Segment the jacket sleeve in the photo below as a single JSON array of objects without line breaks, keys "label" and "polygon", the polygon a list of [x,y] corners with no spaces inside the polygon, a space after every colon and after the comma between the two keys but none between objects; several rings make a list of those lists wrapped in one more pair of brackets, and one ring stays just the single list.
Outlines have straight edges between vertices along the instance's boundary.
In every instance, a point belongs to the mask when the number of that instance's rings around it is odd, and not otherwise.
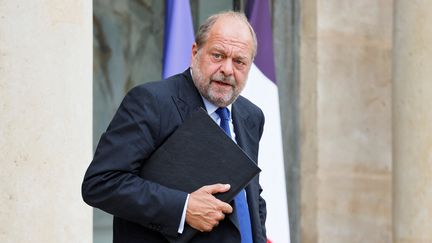
[{"label": "jacket sleeve", "polygon": [[113,215],[142,225],[167,235],[176,235],[180,222],[187,195],[188,193],[165,187],[151,181],[145,180],[138,176],[141,166],[164,138],[161,135],[161,112],[162,108],[152,93],[143,88],[135,88],[126,95],[107,130],[101,137],[93,159],[85,175],[82,187],[82,195],[85,202],[90,205],[101,209]]}]

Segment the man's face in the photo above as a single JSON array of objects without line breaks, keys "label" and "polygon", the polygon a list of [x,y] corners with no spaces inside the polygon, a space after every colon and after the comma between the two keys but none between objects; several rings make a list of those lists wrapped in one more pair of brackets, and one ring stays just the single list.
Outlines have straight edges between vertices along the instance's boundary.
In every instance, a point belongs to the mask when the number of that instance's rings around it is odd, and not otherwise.
[{"label": "man's face", "polygon": [[213,26],[208,34],[208,38],[204,45],[199,49],[195,43],[192,49],[192,62],[191,66],[194,83],[202,96],[217,106],[221,107],[225,107],[234,102],[245,86],[250,68],[252,63],[253,43],[252,36],[249,29],[246,24],[236,19],[228,17],[220,17]]}]

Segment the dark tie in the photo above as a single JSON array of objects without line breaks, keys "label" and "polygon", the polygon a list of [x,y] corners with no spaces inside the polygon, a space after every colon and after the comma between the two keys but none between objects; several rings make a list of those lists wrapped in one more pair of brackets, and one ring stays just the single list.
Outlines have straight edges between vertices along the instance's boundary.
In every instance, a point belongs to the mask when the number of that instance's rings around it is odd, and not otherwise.
[{"label": "dark tie", "polygon": [[[237,217],[239,222],[241,237],[241,243],[253,243],[252,237],[250,217],[247,203],[245,190],[243,189],[234,199],[236,211],[237,211]],[[223,108],[218,108],[216,111],[220,118],[221,119],[220,126],[230,138],[231,137],[230,126],[230,114],[228,109],[225,107]]]}]

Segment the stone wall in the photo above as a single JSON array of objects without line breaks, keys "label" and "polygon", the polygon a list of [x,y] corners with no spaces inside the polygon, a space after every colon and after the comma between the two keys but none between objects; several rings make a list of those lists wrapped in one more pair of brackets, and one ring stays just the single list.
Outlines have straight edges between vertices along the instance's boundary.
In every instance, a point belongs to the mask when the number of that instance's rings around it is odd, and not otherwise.
[{"label": "stone wall", "polygon": [[393,2],[389,0],[373,1],[350,1],[330,0],[328,1],[302,1],[301,32],[300,106],[301,122],[301,186],[302,242],[391,242],[392,212],[391,196],[392,166],[391,99],[392,27]]},{"label": "stone wall", "polygon": [[92,228],[91,208],[85,205],[81,197],[81,183],[92,152],[92,7],[91,2],[79,0],[33,1],[17,0],[0,2],[0,156],[0,243],[17,243],[40,242],[48,243],[69,242],[91,242]]},{"label": "stone wall", "polygon": [[432,28],[430,24],[432,8],[432,2],[425,0],[406,1],[396,0],[395,5],[395,16],[394,49],[394,59],[393,72],[394,76],[393,95],[393,156],[394,162],[393,185],[393,195],[394,243],[423,243],[432,242],[432,232],[431,228],[432,218],[432,113],[431,109],[432,99],[432,48]]}]

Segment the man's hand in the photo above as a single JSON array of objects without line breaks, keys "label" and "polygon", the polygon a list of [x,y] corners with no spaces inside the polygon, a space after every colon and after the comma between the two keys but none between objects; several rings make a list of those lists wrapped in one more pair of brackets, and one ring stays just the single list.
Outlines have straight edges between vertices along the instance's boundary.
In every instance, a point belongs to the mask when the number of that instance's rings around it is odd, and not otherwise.
[{"label": "man's hand", "polygon": [[202,232],[210,232],[219,222],[225,218],[225,214],[228,214],[232,212],[232,207],[227,203],[221,201],[215,198],[212,194],[218,193],[222,193],[227,191],[231,188],[229,184],[216,184],[212,185],[204,186],[194,192],[190,193],[186,214],[186,223],[192,227]]}]

